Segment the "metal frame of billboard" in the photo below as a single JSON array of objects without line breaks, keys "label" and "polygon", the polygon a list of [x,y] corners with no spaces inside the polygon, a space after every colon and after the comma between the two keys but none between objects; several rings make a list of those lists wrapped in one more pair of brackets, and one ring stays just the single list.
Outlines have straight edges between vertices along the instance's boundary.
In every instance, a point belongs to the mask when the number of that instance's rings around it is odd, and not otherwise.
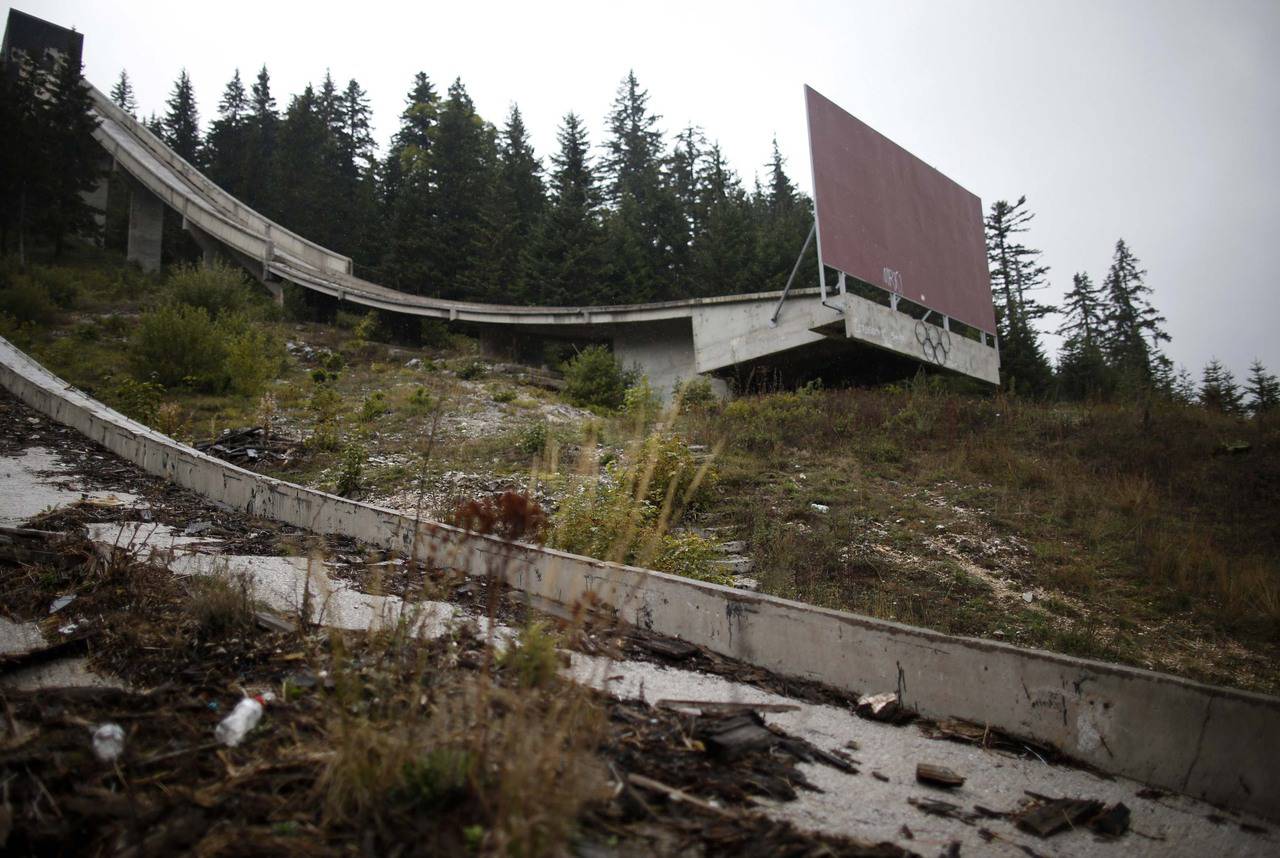
[{"label": "metal frame of billboard", "polygon": [[[815,203],[814,222],[773,314],[772,321],[776,322],[810,243],[816,241],[822,304],[844,315],[846,336],[994,383],[999,383],[999,346],[996,334],[970,322],[957,319],[904,295],[900,273],[885,267],[884,286],[853,275],[824,260],[817,202],[819,190],[813,143],[809,99],[806,91],[806,117],[810,135],[810,165],[814,183]],[[847,281],[849,277],[887,295],[888,307],[848,291]],[[838,304],[830,301],[827,266],[837,272]],[[977,340],[952,329],[953,321],[977,335]],[[923,315],[914,315],[902,302],[923,309]]]}]

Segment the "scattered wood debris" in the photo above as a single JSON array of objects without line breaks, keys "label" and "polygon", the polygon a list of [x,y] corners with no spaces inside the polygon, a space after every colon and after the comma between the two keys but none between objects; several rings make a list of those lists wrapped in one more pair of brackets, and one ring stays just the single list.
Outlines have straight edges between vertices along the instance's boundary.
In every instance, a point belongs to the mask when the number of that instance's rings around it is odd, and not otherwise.
[{"label": "scattered wood debris", "polygon": [[225,431],[216,439],[197,442],[193,445],[197,450],[235,464],[250,465],[268,462],[285,466],[293,460],[298,444],[295,440],[270,435],[263,426],[255,426]]},{"label": "scattered wood debris", "polygon": [[1038,802],[1014,817],[1017,827],[1044,839],[1065,830],[1086,826],[1100,834],[1115,837],[1125,834],[1129,829],[1130,811],[1126,805],[1119,803],[1109,806],[1098,800],[1070,798],[1053,798],[1032,793],[1027,793]]},{"label": "scattered wood debris", "polygon": [[965,784],[965,778],[949,768],[925,763],[918,763],[916,771],[917,781],[928,785],[951,789],[957,788]]}]

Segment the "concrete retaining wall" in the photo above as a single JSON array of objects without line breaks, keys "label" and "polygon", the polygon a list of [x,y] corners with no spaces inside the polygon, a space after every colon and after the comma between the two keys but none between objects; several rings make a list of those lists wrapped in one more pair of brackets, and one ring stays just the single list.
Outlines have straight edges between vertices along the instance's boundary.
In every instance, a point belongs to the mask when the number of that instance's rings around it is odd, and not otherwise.
[{"label": "concrete retaining wall", "polygon": [[927,716],[963,718],[1054,745],[1097,768],[1280,821],[1280,699],[1200,684],[1161,674],[939,633],[539,548],[510,544],[264,477],[199,453],[125,417],[70,387],[0,338],[0,382],[21,400],[155,474],[233,508],[317,531],[346,535],[457,566],[474,575],[500,569],[517,588],[564,605],[591,593],[631,622],[781,673],[864,693],[898,689],[906,703]]}]

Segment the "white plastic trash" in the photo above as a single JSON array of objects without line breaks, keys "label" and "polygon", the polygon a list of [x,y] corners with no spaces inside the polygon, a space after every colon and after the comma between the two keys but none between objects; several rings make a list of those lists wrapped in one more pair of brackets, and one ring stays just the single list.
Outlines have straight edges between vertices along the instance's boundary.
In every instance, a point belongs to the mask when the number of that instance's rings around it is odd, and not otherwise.
[{"label": "white plastic trash", "polygon": [[229,747],[236,747],[243,739],[260,721],[265,705],[274,695],[267,694],[243,698],[235,707],[215,728],[215,737],[221,743]]},{"label": "white plastic trash", "polygon": [[124,730],[120,725],[113,723],[103,723],[94,729],[92,735],[92,744],[95,755],[102,762],[111,763],[123,753],[125,738]]}]

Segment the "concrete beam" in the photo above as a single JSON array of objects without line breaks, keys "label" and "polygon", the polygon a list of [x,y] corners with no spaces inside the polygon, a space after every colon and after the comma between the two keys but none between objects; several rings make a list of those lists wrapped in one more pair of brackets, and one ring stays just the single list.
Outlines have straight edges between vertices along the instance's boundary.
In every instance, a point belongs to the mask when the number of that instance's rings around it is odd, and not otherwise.
[{"label": "concrete beam", "polygon": [[1216,804],[1280,820],[1280,698],[1207,685],[1139,669],[949,635],[533,546],[509,543],[262,476],[198,452],[120,414],[66,384],[9,343],[0,338],[0,382],[19,399],[155,475],[237,509],[318,532],[345,535],[475,575],[500,573],[519,589],[559,605],[572,606],[588,595],[634,624],[703,645],[716,652],[787,675],[816,680],[851,692],[894,691],[925,716],[962,718],[1055,746],[1087,764]]},{"label": "concrete beam", "polygon": [[136,182],[131,182],[128,232],[127,261],[138,263],[144,272],[154,272],[160,269],[163,228],[164,204],[160,199]]}]

